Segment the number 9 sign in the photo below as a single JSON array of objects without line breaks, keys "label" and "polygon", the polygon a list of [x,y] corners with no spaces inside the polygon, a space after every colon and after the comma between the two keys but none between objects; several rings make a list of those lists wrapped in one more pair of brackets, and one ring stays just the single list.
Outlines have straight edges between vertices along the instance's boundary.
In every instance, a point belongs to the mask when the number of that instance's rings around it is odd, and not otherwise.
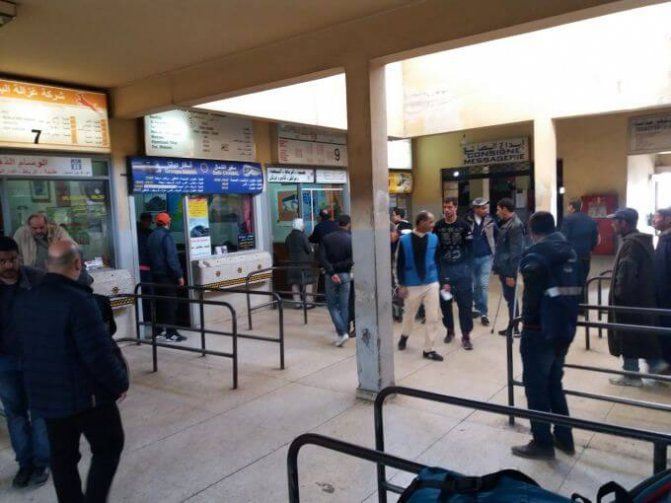
[{"label": "number 9 sign", "polygon": [[336,161],[340,161],[341,155],[340,149],[339,148],[335,148],[334,151],[334,157]]}]

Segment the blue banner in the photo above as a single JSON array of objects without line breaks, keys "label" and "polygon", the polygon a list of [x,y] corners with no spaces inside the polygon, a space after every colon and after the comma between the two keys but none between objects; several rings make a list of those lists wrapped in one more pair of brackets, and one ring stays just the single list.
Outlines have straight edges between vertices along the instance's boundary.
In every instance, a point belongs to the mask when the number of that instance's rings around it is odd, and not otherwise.
[{"label": "blue banner", "polygon": [[172,193],[195,194],[257,194],[263,191],[263,175],[260,163],[221,161],[156,157],[129,157],[128,162],[130,172],[132,191],[140,193]]}]

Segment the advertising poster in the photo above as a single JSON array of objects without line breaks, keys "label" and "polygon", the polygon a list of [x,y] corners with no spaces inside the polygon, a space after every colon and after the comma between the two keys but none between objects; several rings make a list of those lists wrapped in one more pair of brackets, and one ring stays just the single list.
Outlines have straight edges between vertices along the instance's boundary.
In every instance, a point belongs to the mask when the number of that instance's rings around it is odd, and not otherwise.
[{"label": "advertising poster", "polygon": [[242,233],[238,235],[238,251],[254,249],[256,245],[255,244],[255,234],[248,234]]},{"label": "advertising poster", "polygon": [[298,215],[299,205],[298,196],[296,191],[277,191],[277,198],[278,221],[291,223]]},{"label": "advertising poster", "polygon": [[191,260],[195,260],[201,258],[211,256],[211,243],[208,213],[208,200],[207,196],[187,196],[187,209],[190,255]]},{"label": "advertising poster", "polygon": [[389,173],[389,185],[388,189],[390,194],[403,194],[412,193],[413,187],[413,182],[412,173],[391,172],[393,173]]}]

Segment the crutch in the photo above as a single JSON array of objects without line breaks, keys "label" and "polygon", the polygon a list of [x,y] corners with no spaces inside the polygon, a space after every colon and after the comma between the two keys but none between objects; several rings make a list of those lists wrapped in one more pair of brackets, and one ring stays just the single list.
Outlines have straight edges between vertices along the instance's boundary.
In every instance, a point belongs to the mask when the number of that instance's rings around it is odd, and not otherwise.
[{"label": "crutch", "polygon": [[498,318],[501,306],[502,299],[503,297],[503,292],[499,297],[498,303],[495,316],[492,325],[491,332],[489,333],[494,334],[496,325]]}]

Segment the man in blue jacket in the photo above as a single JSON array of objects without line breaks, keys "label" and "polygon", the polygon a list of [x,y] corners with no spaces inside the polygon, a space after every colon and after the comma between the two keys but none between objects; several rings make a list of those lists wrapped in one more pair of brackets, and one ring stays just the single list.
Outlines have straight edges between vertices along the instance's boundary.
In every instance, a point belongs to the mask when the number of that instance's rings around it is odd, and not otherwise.
[{"label": "man in blue jacket", "polygon": [[[85,501],[105,501],[115,474],[123,447],[124,437],[122,425],[116,401],[125,396],[129,383],[126,366],[116,352],[90,288],[78,281],[82,268],[82,261],[77,244],[61,240],[48,249],[47,267],[48,273],[40,285],[18,298],[15,304],[11,321],[12,332],[17,334],[22,346],[25,381],[31,410],[45,419],[51,450],[51,466],[58,502],[77,503]],[[91,446],[92,459],[84,493],[77,466],[80,459],[79,444],[83,434]]]},{"label": "man in blue jacket", "polygon": [[154,295],[174,298],[172,299],[155,301],[156,320],[159,324],[155,336],[160,336],[164,328],[166,340],[173,342],[181,342],[188,339],[176,331],[176,314],[179,301],[173,300],[178,294],[177,287],[183,287],[185,283],[182,269],[179,261],[175,243],[169,231],[171,220],[169,213],[163,212],[157,215],[155,219],[156,227],[147,240],[147,250],[153,282],[161,285],[152,290]]},{"label": "man in blue jacket", "polygon": [[17,488],[41,484],[48,480],[49,446],[44,420],[36,414],[30,412],[21,362],[21,342],[11,330],[11,319],[13,307],[20,296],[38,285],[45,274],[41,271],[30,267],[20,266],[19,249],[15,240],[9,237],[0,236],[0,398],[6,419],[11,443],[19,469],[12,482],[13,486]]},{"label": "man in blue jacket", "polygon": [[[530,216],[529,226],[534,244],[524,254],[520,264],[520,269],[524,282],[522,314],[523,324],[520,346],[523,368],[523,380],[529,409],[569,416],[569,412],[562,383],[564,361],[570,344],[575,336],[579,302],[582,294],[576,253],[561,233],[556,232],[554,218],[549,212],[539,211]],[[573,437],[570,428],[556,425],[553,433],[549,424],[531,420],[532,439],[528,444],[511,448],[515,456],[537,459],[552,459],[555,455],[555,447],[570,455],[575,453]]]}]

